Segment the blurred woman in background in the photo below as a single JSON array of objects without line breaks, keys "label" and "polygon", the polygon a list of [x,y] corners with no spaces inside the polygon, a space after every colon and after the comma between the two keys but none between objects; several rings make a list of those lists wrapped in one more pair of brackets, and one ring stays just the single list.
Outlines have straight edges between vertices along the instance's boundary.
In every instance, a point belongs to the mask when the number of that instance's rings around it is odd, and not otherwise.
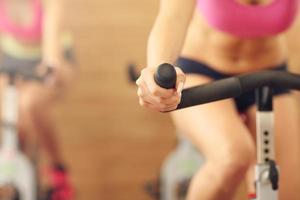
[{"label": "blurred woman in background", "polygon": [[[45,74],[49,67],[53,72],[47,80],[46,84],[40,84],[33,82],[23,82],[18,85],[20,92],[20,129],[21,135],[26,137],[30,132],[35,132],[48,156],[50,165],[49,170],[49,179],[52,189],[52,199],[59,200],[68,200],[73,199],[73,192],[65,165],[55,137],[56,131],[51,115],[51,111],[55,102],[59,99],[65,87],[70,81],[74,70],[72,67],[75,64],[72,52],[72,41],[69,33],[65,32],[65,25],[63,21],[63,8],[64,0],[0,0],[0,46],[2,53],[2,58],[0,61],[0,68],[5,68],[17,71],[27,71],[40,74]],[[7,82],[7,77],[1,75],[1,84],[2,88]]]},{"label": "blurred woman in background", "polygon": [[[140,105],[158,111],[167,111],[175,109],[180,101],[181,92],[184,81],[186,88],[239,74],[266,69],[287,71],[287,51],[284,37],[281,33],[288,29],[296,17],[298,8],[298,0],[197,0],[161,0],[160,10],[149,38],[148,45],[148,67],[143,70],[137,82]],[[248,172],[249,176],[249,198],[255,197],[253,165],[255,161],[255,102],[253,92],[234,99],[221,101],[174,112],[172,116],[177,127],[183,133],[199,148],[206,158],[207,162],[194,177],[189,190],[188,200],[232,200],[235,190]],[[281,174],[280,183],[280,199],[298,200],[298,191],[300,187],[300,176],[296,173],[300,168],[300,134],[299,115],[294,111],[296,106],[293,95],[286,90],[275,89],[275,129],[277,133],[276,138],[276,151]],[[177,60],[177,90],[168,90],[158,87],[153,79],[157,66],[165,62],[175,64]],[[239,116],[242,112],[244,119]]]}]

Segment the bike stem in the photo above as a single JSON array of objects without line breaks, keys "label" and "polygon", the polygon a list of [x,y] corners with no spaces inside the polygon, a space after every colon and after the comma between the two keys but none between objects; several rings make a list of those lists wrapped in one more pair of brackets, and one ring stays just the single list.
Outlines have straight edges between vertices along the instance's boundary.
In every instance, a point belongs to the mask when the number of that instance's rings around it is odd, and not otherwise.
[{"label": "bike stem", "polygon": [[274,127],[273,101],[272,88],[268,87],[264,87],[256,89],[256,103],[257,107],[256,122],[256,127],[257,157],[257,163],[255,169],[256,192],[257,200],[278,200],[278,183],[279,177],[278,168],[275,161],[275,154]]}]

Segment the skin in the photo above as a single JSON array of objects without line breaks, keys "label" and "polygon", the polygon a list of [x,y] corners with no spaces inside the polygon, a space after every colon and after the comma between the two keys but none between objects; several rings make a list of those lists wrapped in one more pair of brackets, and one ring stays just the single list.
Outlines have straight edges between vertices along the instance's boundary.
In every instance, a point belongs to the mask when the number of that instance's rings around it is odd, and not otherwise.
[{"label": "skin", "polygon": [[[60,38],[64,28],[63,19],[63,12],[64,0],[48,0],[44,9],[44,16],[42,36],[41,41],[25,41],[15,37],[15,39],[21,44],[34,47],[42,45],[42,60],[37,69],[37,73],[43,73],[47,67],[44,66],[51,66],[54,68],[54,72],[52,76],[48,78],[48,81],[44,84],[33,82],[19,82],[18,87],[20,95],[20,117],[19,124],[21,134],[27,134],[32,133],[37,135],[45,151],[48,155],[50,164],[59,164],[63,163],[62,155],[61,155],[58,143],[55,136],[57,132],[51,113],[54,105],[59,100],[61,95],[65,91],[65,86],[69,84],[72,79],[73,72],[71,64],[64,60],[64,50]],[[32,23],[33,15],[30,1],[26,0],[27,1],[10,0],[7,6],[12,21],[18,25],[25,26]],[[2,90],[7,83],[7,77],[2,76],[0,81]]]},{"label": "skin", "polygon": [[[158,111],[166,111],[174,109],[178,104],[183,83],[185,88],[214,81],[207,77],[194,74],[183,74],[180,69],[176,67],[178,80],[176,89],[167,90],[157,86],[153,79],[154,73],[158,65],[165,62],[174,63],[179,56],[188,58],[208,64],[212,68],[223,73],[238,74],[275,67],[283,63],[287,58],[287,52],[283,35],[254,39],[241,39],[226,33],[221,32],[210,27],[201,16],[200,12],[195,10],[195,0],[161,0],[159,13],[149,37],[148,46],[148,67],[142,70],[142,74],[137,81],[139,101],[141,106]],[[241,118],[233,103],[230,99],[185,109],[171,114],[177,128],[196,145],[208,161],[198,172],[193,179],[188,194],[187,200],[197,200],[201,199],[210,200],[231,200],[237,187],[246,176],[248,176],[248,192],[254,192],[253,174],[253,165],[255,161],[255,109],[253,105],[244,113],[247,117],[246,124]],[[281,200],[287,199],[294,200],[298,198],[298,191],[300,187],[300,177],[296,175],[300,167],[299,148],[299,117],[294,110],[296,106],[294,96],[290,94],[275,97],[275,105],[276,159],[280,167],[281,178],[279,195]],[[267,4],[271,1],[240,1],[244,4]],[[288,132],[285,127],[289,127]]]}]

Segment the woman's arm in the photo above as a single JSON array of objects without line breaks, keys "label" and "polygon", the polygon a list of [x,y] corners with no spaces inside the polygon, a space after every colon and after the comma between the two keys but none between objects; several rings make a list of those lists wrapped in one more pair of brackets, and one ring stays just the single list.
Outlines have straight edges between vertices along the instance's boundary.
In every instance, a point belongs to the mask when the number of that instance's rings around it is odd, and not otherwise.
[{"label": "woman's arm", "polygon": [[194,12],[195,4],[196,0],[161,0],[159,13],[152,30],[148,42],[148,63],[147,67],[156,67],[163,62],[174,63],[179,55],[181,51],[185,38],[188,27],[192,16]]},{"label": "woman's arm", "polygon": [[154,74],[159,64],[166,63],[164,62],[174,64],[181,51],[189,24],[194,11],[195,3],[196,0],[161,0],[159,15],[156,20],[148,41],[148,53],[147,57],[148,61],[147,65],[148,67],[142,70],[141,75],[137,81],[139,101],[140,105],[157,111],[165,111],[174,110],[180,102],[182,89],[185,81],[185,76],[179,68],[176,68],[177,78],[176,89],[163,89],[156,84],[154,80]]},{"label": "woman's arm", "polygon": [[44,10],[43,32],[42,43],[42,63],[49,66],[57,67],[61,66],[63,57],[63,49],[61,41],[62,28],[63,24],[62,22],[63,18],[63,8],[64,0],[47,0]]}]

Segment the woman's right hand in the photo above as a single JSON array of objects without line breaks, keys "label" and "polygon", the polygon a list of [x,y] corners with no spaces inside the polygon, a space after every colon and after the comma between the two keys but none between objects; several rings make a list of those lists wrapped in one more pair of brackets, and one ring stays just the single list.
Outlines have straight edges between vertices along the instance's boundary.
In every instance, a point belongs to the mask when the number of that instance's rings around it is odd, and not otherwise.
[{"label": "woman's right hand", "polygon": [[177,81],[175,89],[166,89],[159,87],[156,83],[154,79],[154,75],[157,69],[155,68],[144,68],[141,72],[141,74],[139,78],[136,82],[138,89],[139,104],[144,107],[149,108],[153,110],[161,112],[165,112],[175,110],[180,102],[181,98],[181,94],[185,81],[185,75],[180,68],[176,67],[175,68],[177,75]]}]

